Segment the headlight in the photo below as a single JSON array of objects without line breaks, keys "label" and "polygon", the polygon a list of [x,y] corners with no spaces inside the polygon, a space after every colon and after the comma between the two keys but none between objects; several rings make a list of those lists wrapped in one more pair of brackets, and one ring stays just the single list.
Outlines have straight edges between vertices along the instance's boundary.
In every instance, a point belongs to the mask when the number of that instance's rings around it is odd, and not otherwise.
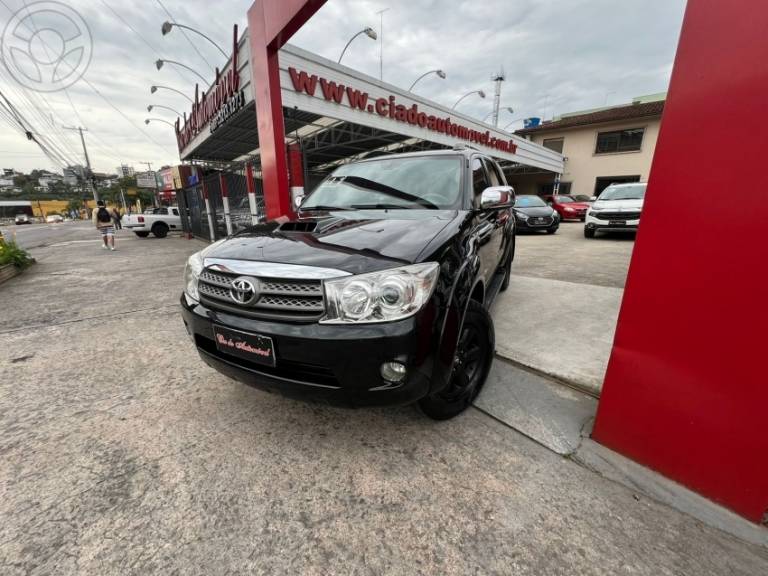
[{"label": "headlight", "polygon": [[198,279],[203,267],[203,259],[202,252],[197,252],[190,256],[185,266],[184,279],[185,291],[188,296],[196,301],[199,300],[198,283]]},{"label": "headlight", "polygon": [[514,212],[516,218],[523,221],[527,221],[528,220],[528,216],[521,212],[516,212],[518,211]]},{"label": "headlight", "polygon": [[319,322],[334,324],[384,322],[398,320],[411,316],[420,310],[431,296],[437,280],[439,267],[436,262],[430,262],[332,280],[326,280],[324,284],[327,306],[327,314]]},{"label": "headlight", "polygon": [[564,211],[569,212],[573,212],[574,210],[573,208],[569,207],[565,206],[567,207],[564,207]]}]

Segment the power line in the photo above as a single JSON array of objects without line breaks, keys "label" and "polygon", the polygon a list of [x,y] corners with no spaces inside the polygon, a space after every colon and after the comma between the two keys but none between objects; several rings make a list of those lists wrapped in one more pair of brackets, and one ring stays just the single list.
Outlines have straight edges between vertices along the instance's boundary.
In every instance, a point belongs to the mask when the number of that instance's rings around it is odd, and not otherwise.
[{"label": "power line", "polygon": [[[83,76],[80,79],[96,93],[106,103],[146,138],[167,154],[168,150],[161,144],[134,122],[108,98],[101,93],[94,85]],[[0,0],[0,1],[12,14],[13,12],[4,0]],[[48,44],[41,38],[44,45]],[[27,25],[24,25],[29,29],[31,28]],[[176,155],[175,151],[172,155]]]},{"label": "power line", "polygon": [[[151,43],[122,16],[109,5],[105,0],[100,0],[112,13],[117,18],[137,36],[158,56],[162,59],[164,59],[163,53],[159,50]],[[180,69],[174,68],[174,70],[177,74],[185,83],[190,83],[191,80],[183,74]],[[197,81],[192,81],[191,83],[193,83]]]},{"label": "power line", "polygon": [[[27,125],[30,131],[33,131],[48,144],[48,147],[54,150],[69,163],[73,163],[72,158],[76,158],[77,154],[73,152],[71,143],[64,133],[58,128],[41,108],[39,104],[33,101],[33,96],[22,87],[20,91],[9,82],[9,86],[16,94],[19,101],[19,105],[26,107],[29,113],[34,117],[36,116],[38,121],[42,121],[41,128],[46,128],[46,125],[50,125],[51,129],[49,134],[42,136],[40,130],[33,130],[35,127],[28,118],[24,119],[25,125]],[[13,105],[16,109],[20,110],[19,106]],[[5,77],[0,74],[0,79]]]}]

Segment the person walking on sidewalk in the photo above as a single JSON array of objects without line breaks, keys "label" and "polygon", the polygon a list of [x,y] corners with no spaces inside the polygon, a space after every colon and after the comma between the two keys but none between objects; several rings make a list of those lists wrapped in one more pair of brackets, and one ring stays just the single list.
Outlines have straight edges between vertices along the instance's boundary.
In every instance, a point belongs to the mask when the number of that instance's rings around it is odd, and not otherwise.
[{"label": "person walking on sidewalk", "polygon": [[122,229],[121,220],[121,216],[118,208],[116,207],[112,209],[111,214],[115,229],[117,230],[121,230]]},{"label": "person walking on sidewalk", "polygon": [[94,224],[101,234],[103,243],[102,246],[104,249],[115,250],[114,241],[114,229],[111,215],[105,205],[104,201],[100,200],[97,203],[97,209],[93,211],[92,218]]}]

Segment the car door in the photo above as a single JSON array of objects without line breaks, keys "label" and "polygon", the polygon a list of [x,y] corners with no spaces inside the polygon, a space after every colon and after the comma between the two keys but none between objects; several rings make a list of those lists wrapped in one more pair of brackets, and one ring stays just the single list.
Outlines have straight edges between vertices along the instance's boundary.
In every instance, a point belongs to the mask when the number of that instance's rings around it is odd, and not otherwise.
[{"label": "car door", "polygon": [[[499,248],[498,244],[500,235],[498,231],[498,214],[494,211],[476,212],[474,234],[477,244],[478,253],[480,260],[481,275],[487,287],[497,267],[497,260],[496,255]],[[473,204],[476,209],[480,207],[480,199],[483,191],[492,184],[483,158],[476,154],[471,161],[472,184],[473,190]]]},{"label": "car door", "polygon": [[[495,210],[489,216],[489,220],[494,226],[491,237],[490,243],[493,249],[493,259],[496,264],[500,263],[503,256],[503,252],[505,248],[504,239],[504,230],[508,224],[509,214],[509,210]],[[502,173],[494,161],[486,157],[484,161],[491,186],[505,186],[506,182]],[[494,265],[491,270],[492,275],[496,270],[497,266]]]}]

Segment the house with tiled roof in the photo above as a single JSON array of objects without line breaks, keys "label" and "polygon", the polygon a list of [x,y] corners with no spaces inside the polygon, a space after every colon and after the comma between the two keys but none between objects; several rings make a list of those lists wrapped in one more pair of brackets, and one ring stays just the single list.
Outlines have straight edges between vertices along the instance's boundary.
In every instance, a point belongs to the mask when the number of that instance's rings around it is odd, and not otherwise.
[{"label": "house with tiled roof", "polygon": [[[559,176],[559,193],[590,196],[598,195],[611,183],[647,181],[660,126],[666,93],[636,98],[631,103],[566,114],[532,127],[519,130],[514,133],[561,153],[566,157],[564,173]],[[552,193],[558,178],[556,174],[540,170],[522,169],[509,175],[508,179],[518,194],[545,194]]]}]

